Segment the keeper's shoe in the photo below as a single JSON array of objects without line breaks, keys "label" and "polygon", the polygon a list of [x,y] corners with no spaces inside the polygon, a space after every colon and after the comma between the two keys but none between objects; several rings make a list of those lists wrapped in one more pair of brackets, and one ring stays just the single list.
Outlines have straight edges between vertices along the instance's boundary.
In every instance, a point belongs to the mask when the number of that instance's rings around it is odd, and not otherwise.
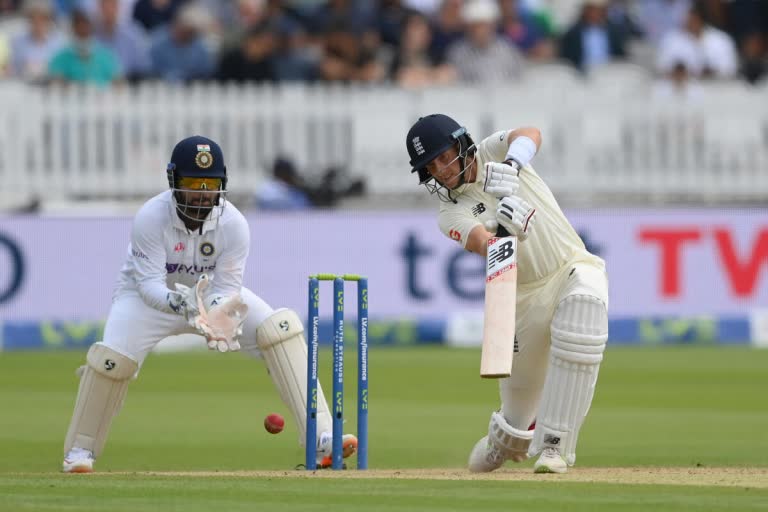
[{"label": "keeper's shoe", "polygon": [[72,448],[63,461],[62,471],[66,473],[93,473],[93,467],[94,459],[91,451],[78,448]]},{"label": "keeper's shoe", "polygon": [[539,458],[534,465],[534,473],[567,473],[567,464],[557,449],[553,447],[548,447],[544,449]]},{"label": "keeper's shoe", "polygon": [[[320,437],[318,444],[318,468],[328,468],[332,466],[332,436],[330,433],[324,432]],[[358,440],[354,434],[344,434],[342,438],[342,450],[343,458],[347,458],[356,453],[358,445]]]}]

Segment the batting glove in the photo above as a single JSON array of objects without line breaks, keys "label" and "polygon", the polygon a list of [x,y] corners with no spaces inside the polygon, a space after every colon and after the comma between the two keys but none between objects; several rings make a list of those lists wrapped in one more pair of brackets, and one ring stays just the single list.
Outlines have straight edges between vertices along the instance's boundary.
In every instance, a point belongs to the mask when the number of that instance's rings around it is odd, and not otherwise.
[{"label": "batting glove", "polygon": [[535,213],[535,209],[523,199],[517,196],[509,196],[501,199],[498,204],[496,212],[496,221],[508,231],[511,235],[515,236],[521,241],[526,240],[533,227],[533,222]]},{"label": "batting glove", "polygon": [[486,173],[484,185],[484,191],[498,198],[512,196],[516,194],[520,186],[519,174],[520,168],[516,162],[510,160],[503,163],[497,163],[493,162],[484,164]]},{"label": "batting glove", "polygon": [[184,316],[190,325],[194,326],[193,320],[199,313],[197,298],[198,294],[202,294],[209,284],[209,280],[207,274],[201,274],[195,286],[191,288],[185,285],[178,283],[175,284],[176,291],[169,291],[167,297],[167,301],[169,308],[177,314]]}]

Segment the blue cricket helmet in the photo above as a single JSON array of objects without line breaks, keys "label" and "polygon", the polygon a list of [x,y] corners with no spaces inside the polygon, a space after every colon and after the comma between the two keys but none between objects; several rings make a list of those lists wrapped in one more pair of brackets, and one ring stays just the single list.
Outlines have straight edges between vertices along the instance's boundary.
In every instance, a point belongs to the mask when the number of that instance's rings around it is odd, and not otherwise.
[{"label": "blue cricket helmet", "polygon": [[410,158],[411,172],[418,173],[420,185],[427,182],[433,177],[426,171],[426,166],[444,151],[458,143],[458,150],[460,155],[464,155],[470,150],[474,150],[474,143],[466,129],[449,116],[442,114],[432,114],[421,118],[412,126],[407,135],[406,144]]},{"label": "blue cricket helmet", "polygon": [[171,189],[177,188],[177,179],[181,177],[210,178],[222,178],[222,190],[226,190],[227,180],[227,173],[222,150],[216,142],[204,136],[195,135],[179,141],[174,148],[167,169],[168,182]]}]

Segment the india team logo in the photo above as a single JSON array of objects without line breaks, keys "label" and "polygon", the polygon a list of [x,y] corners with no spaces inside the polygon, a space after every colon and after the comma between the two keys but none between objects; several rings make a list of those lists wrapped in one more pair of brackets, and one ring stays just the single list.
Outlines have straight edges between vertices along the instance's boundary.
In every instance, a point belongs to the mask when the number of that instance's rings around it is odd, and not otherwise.
[{"label": "india team logo", "polygon": [[204,256],[208,257],[214,254],[215,252],[215,248],[212,243],[208,242],[206,242],[200,245],[200,253]]},{"label": "india team logo", "polygon": [[210,151],[210,146],[206,144],[197,144],[197,150],[198,152],[195,158],[195,162],[198,167],[202,169],[206,169],[210,167],[213,163],[213,157]]}]

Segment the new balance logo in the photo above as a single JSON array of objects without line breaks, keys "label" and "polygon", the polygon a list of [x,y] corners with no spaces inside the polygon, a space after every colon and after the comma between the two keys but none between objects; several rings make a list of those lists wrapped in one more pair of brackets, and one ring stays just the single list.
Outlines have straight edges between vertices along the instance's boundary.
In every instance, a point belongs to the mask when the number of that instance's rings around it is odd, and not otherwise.
[{"label": "new balance logo", "polygon": [[514,252],[514,247],[512,242],[506,241],[495,249],[491,253],[488,258],[488,264],[489,266],[493,265],[497,263],[501,263],[510,258],[511,258]]},{"label": "new balance logo", "polygon": [[471,210],[472,213],[474,217],[476,217],[486,211],[486,207],[485,207],[484,203],[478,203],[478,204],[474,206]]},{"label": "new balance logo", "polygon": [[550,434],[546,434],[544,437],[544,444],[554,446],[559,446],[560,442],[560,438],[561,437]]}]

